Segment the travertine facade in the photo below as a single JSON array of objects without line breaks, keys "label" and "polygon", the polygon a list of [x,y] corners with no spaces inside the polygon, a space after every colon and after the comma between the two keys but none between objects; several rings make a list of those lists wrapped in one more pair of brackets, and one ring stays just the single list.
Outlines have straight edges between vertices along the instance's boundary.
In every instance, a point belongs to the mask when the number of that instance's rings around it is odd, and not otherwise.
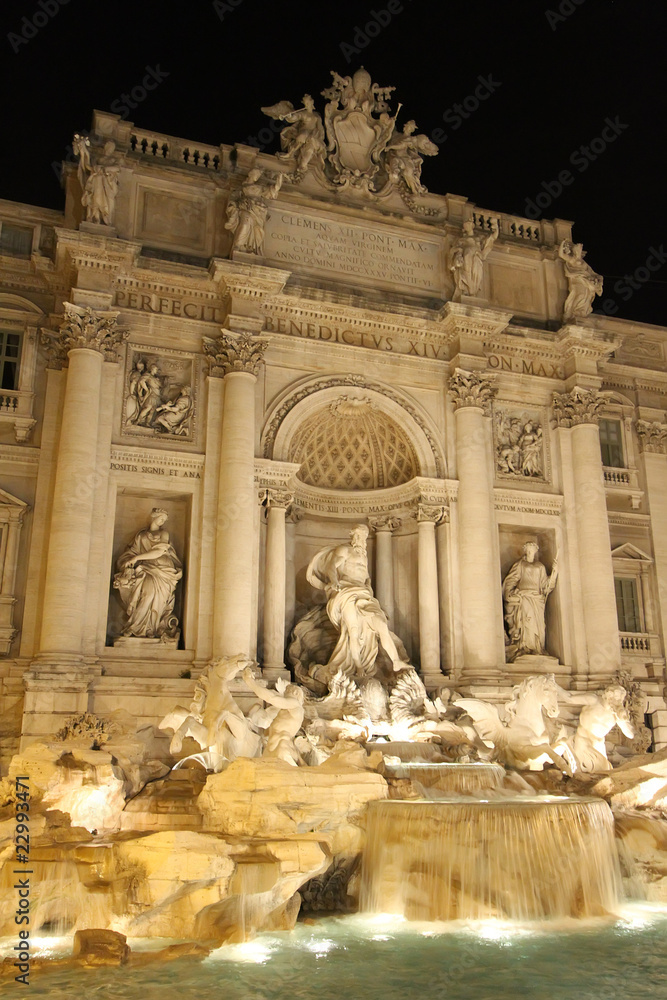
[{"label": "travertine facade", "polygon": [[[366,522],[374,593],[429,689],[447,685],[467,695],[506,700],[510,687],[530,674],[553,671],[562,688],[602,690],[624,669],[641,684],[656,746],[667,744],[664,680],[667,599],[667,330],[589,312],[600,283],[562,220],[536,222],[481,209],[460,196],[429,194],[420,181],[421,156],[433,154],[410,121],[398,131],[388,89],[359,75],[334,79],[322,120],[310,99],[297,111],[285,101],[264,110],[286,121],[282,154],[273,156],[243,145],[211,147],[142,130],[112,114],[96,113],[88,145],[78,138],[83,164],[66,166],[64,214],[0,201],[0,331],[3,336],[3,386],[0,398],[0,740],[3,760],[33,737],[54,732],[74,712],[124,710],[155,724],[176,704],[191,699],[196,678],[215,657],[242,654],[258,660],[268,678],[285,677],[290,630],[314,602],[305,571],[316,552],[347,540],[352,525]],[[549,571],[558,556],[558,575],[545,606],[545,653],[509,655],[502,582],[532,541]],[[141,531],[148,556],[128,548]],[[124,598],[113,580],[123,570]]]}]

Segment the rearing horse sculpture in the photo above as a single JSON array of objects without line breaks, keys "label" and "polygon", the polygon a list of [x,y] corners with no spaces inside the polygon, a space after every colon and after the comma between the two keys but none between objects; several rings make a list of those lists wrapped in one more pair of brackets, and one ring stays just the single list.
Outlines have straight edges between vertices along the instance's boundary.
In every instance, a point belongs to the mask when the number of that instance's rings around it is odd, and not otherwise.
[{"label": "rearing horse sculpture", "polygon": [[459,699],[454,704],[468,713],[472,719],[475,730],[486,746],[495,749],[496,756],[506,763],[520,769],[541,770],[549,760],[570,776],[571,770],[566,760],[553,749],[544,716],[554,719],[558,717],[558,687],[553,674],[528,677],[513,689],[513,699],[505,705],[503,718],[495,705],[475,699]]}]

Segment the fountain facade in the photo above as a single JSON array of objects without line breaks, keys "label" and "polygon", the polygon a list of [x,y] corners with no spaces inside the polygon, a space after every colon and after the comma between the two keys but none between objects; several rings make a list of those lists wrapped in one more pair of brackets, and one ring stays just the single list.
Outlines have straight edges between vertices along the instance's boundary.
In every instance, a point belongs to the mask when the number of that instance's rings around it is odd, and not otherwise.
[{"label": "fountain facade", "polygon": [[[55,928],[160,936],[169,932],[213,945],[295,925],[302,888],[312,903],[338,898],[344,909],[395,910],[411,918],[588,916],[613,912],[619,894],[609,806],[663,809],[667,708],[663,693],[667,590],[665,409],[647,389],[667,354],[667,332],[589,315],[601,285],[564,220],[535,222],[485,210],[458,196],[430,194],[421,179],[422,160],[438,149],[411,121],[399,127],[392,91],[360,69],[346,78],[335,73],[320,111],[308,95],[300,109],[283,100],[263,110],[285,124],[277,156],[241,145],[210,148],[139,130],[117,116],[96,112],[90,136],[76,135],[77,165],[65,165],[66,212],[51,213],[3,203],[0,226],[32,227],[44,255],[0,260],[0,325],[22,341],[17,397],[8,388],[0,431],[16,438],[0,457],[0,709],[1,815],[0,934],[13,932],[14,865],[34,863],[33,931]],[[29,811],[31,856],[18,854],[10,825]],[[598,425],[620,443],[611,456],[623,469],[604,468]],[[629,853],[640,850],[642,830],[626,817],[621,831]],[[362,852],[367,860],[360,902],[358,870]],[[656,871],[650,845],[645,870]]]}]

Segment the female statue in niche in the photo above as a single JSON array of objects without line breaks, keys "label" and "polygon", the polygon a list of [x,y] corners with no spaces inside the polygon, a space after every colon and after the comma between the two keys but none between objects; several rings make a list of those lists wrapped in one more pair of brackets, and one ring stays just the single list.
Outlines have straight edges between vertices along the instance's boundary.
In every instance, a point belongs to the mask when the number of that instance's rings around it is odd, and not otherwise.
[{"label": "female statue in niche", "polygon": [[545,651],[545,610],[547,598],[554,588],[557,580],[557,555],[554,559],[551,574],[547,575],[545,567],[537,558],[539,547],[535,541],[527,541],[523,546],[523,557],[512,565],[503,582],[503,596],[508,637],[506,652],[507,663],[522,654],[544,655]]},{"label": "female statue in niche", "polygon": [[119,558],[112,586],[117,589],[128,619],[122,633],[125,638],[130,636],[176,642],[178,638],[178,619],[174,616],[175,588],[182,575],[182,564],[169,540],[169,533],[163,527],[168,517],[167,511],[161,508],[153,508],[149,526],[139,531],[130,545]]}]

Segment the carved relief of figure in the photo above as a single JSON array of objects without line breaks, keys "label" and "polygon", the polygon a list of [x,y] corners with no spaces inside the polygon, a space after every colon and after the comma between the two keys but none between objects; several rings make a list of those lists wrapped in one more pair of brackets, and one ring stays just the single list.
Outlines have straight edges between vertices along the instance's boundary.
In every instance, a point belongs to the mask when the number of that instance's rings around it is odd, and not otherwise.
[{"label": "carved relief of figure", "polygon": [[269,202],[278,196],[284,177],[282,173],[271,174],[255,168],[250,171],[240,190],[233,195],[227,207],[227,221],[224,227],[234,233],[232,250],[263,255],[264,230]]},{"label": "carved relief of figure", "polygon": [[462,234],[452,248],[450,262],[450,269],[453,275],[455,287],[453,301],[460,301],[462,295],[476,296],[481,288],[483,274],[483,263],[490,253],[498,236],[498,225],[497,220],[493,220],[491,234],[474,236],[474,222],[470,219],[464,222]]},{"label": "carved relief of figure", "polygon": [[[263,728],[268,728],[267,741],[262,756],[280,759],[292,765],[298,765],[301,761],[301,757],[294,740],[302,726],[304,718],[304,708],[305,690],[297,684],[287,684],[279,679],[274,690],[269,689],[264,681],[260,681],[255,677],[253,669],[250,665],[243,672],[243,678],[248,686],[258,698],[271,706],[273,710],[265,719]],[[257,715],[255,719],[259,725],[261,716]]]},{"label": "carved relief of figure", "polygon": [[603,287],[603,277],[596,273],[584,259],[586,253],[583,249],[582,244],[573,244],[569,241],[563,240],[558,249],[559,258],[563,261],[565,275],[568,283],[568,294],[564,306],[563,321],[567,323],[587,316],[592,312],[594,297],[602,293]]},{"label": "carved relief of figure", "polygon": [[138,384],[140,380],[144,375],[146,370],[146,364],[143,359],[139,358],[135,362],[135,366],[130,374],[128,384],[128,394],[126,400],[126,415],[125,420],[126,424],[136,424],[141,406],[138,395]]},{"label": "carved relief of figure", "polygon": [[511,662],[520,654],[536,654],[541,655],[545,653],[545,608],[547,598],[554,588],[557,580],[557,557],[554,559],[551,574],[547,575],[545,567],[537,558],[539,547],[536,542],[528,541],[523,546],[524,556],[512,565],[503,582],[503,596],[505,608],[505,618],[509,640],[506,652],[507,661]]},{"label": "carved relief of figure", "polygon": [[194,404],[192,397],[192,391],[190,385],[184,385],[181,389],[179,395],[175,401],[168,401],[156,407],[156,415],[153,422],[155,427],[160,427],[169,434],[182,435],[189,433],[189,422],[193,412]]},{"label": "carved relief of figure", "polygon": [[536,420],[525,421],[525,417],[510,416],[498,410],[495,417],[496,428],[496,465],[498,473],[536,477],[543,477],[543,436],[542,429]]},{"label": "carved relief of figure", "polygon": [[136,390],[139,408],[135,423],[140,426],[150,426],[162,397],[162,381],[157,364],[153,364],[137,379]]},{"label": "carved relief of figure", "polygon": [[498,471],[502,473],[519,474],[521,470],[521,448],[519,443],[522,431],[522,425],[520,419],[516,417],[507,418],[504,414],[498,413],[496,418],[497,428],[497,445],[496,450]]},{"label": "carved relief of figure", "polygon": [[404,125],[402,133],[395,132],[388,144],[385,153],[385,164],[390,179],[397,187],[402,180],[410,192],[415,195],[426,194],[428,189],[421,183],[422,155],[434,155],[438,154],[438,147],[425,135],[421,134],[413,135],[417,127],[415,121],[411,120]]},{"label": "carved relief of figure", "polygon": [[328,599],[326,608],[329,619],[341,634],[326,667],[326,672],[331,678],[339,669],[348,675],[360,679],[372,678],[380,644],[390,659],[394,670],[400,670],[410,666],[401,657],[389,630],[386,616],[373,593],[368,572],[366,543],[369,531],[367,525],[356,525],[351,532],[351,543],[330,547],[319,552],[311,561],[307,570],[307,581],[317,589],[325,591]]},{"label": "carved relief of figure", "polygon": [[611,685],[598,696],[589,696],[592,700],[582,708],[577,729],[573,739],[568,745],[572,752],[578,769],[587,772],[599,772],[613,769],[607,758],[605,738],[616,724],[627,738],[634,738],[635,732],[628,711],[625,706],[626,691],[621,685]]},{"label": "carved relief of figure", "polygon": [[166,640],[177,638],[178,620],[174,617],[175,592],[176,586],[182,576],[182,564],[170,542],[169,533],[163,527],[168,517],[167,511],[161,508],[154,508],[151,513],[151,519],[148,527],[139,531],[130,545],[119,558],[112,586],[117,589],[128,618],[121,635]]},{"label": "carved relief of figure", "polygon": [[542,430],[540,426],[533,421],[529,421],[524,425],[522,434],[518,442],[521,454],[521,470],[523,475],[539,477],[543,475],[543,453]]},{"label": "carved relief of figure", "polygon": [[287,160],[294,158],[295,162],[294,179],[297,180],[304,176],[314,157],[322,157],[326,150],[324,129],[321,117],[314,109],[314,99],[307,93],[303,97],[303,108],[295,110],[290,101],[282,101],[275,105],[262,108],[263,113],[277,120],[283,120],[291,124],[280,133],[282,152],[276,154],[277,158]]},{"label": "carved relief of figure", "polygon": [[[82,169],[82,173],[87,173],[82,199],[82,204],[86,210],[86,221],[98,224],[111,225],[119,183],[120,168],[113,140],[109,140],[104,144],[103,155],[96,157],[91,164],[89,155]],[[83,146],[80,141],[77,145],[77,151],[81,154]]]}]

